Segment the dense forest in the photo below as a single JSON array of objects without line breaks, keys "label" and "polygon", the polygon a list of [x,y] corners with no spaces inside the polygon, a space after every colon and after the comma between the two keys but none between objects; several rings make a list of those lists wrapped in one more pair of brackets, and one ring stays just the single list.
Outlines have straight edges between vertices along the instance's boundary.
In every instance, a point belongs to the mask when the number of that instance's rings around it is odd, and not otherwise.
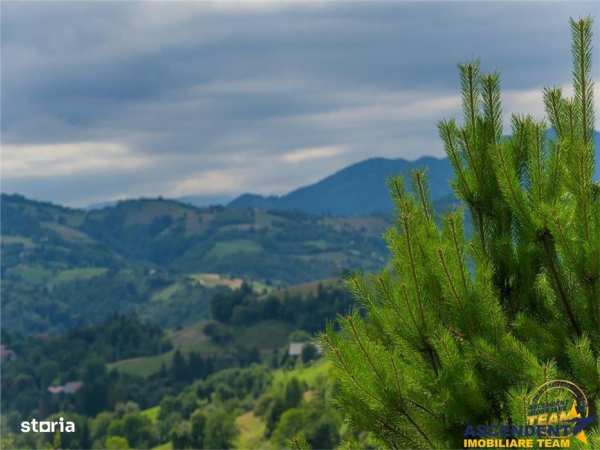
[{"label": "dense forest", "polygon": [[[304,429],[306,439],[318,449],[336,446],[343,431],[341,416],[326,403],[333,387],[314,335],[341,313],[349,312],[351,296],[335,282],[264,294],[245,282],[237,289],[223,288],[208,301],[208,319],[175,331],[163,328],[133,314],[113,315],[101,323],[72,329],[62,335],[28,335],[3,329],[2,426],[5,445],[32,448],[56,448],[60,438],[60,448],[150,448],[164,444],[170,448],[229,448],[240,440],[249,439],[278,448]],[[62,417],[75,421],[77,434],[41,435],[15,433],[21,421],[34,417]],[[160,357],[161,362],[156,371],[130,368],[128,362],[148,362]],[[176,336],[200,329],[192,345],[184,345]],[[254,328],[259,335],[236,342],[235,335]],[[272,340],[262,330],[266,323],[278,338]],[[263,431],[243,428],[244,418]],[[298,354],[290,354],[290,343],[302,346]]]},{"label": "dense forest", "polygon": [[208,304],[213,295],[228,287],[238,287],[242,279],[248,279],[261,290],[267,291],[295,283],[341,276],[352,268],[372,270],[385,264],[386,249],[380,239],[387,222],[383,217],[354,218],[350,219],[310,216],[301,213],[215,207],[200,209],[170,200],[131,200],[99,210],[88,211],[66,208],[51,204],[32,201],[16,195],[3,195],[1,200],[3,305],[2,324],[4,329],[30,334],[55,334],[101,322],[113,314],[136,314],[146,320],[167,327],[183,326],[208,317]]},{"label": "dense forest", "polygon": [[[125,202],[102,210],[84,211],[2,195],[2,267],[3,290],[2,333],[2,435],[3,447],[44,448],[217,448],[248,445],[246,441],[276,446],[283,445],[301,429],[307,429],[307,439],[318,447],[336,446],[343,431],[341,417],[325,404],[333,386],[315,338],[328,322],[351,308],[351,296],[336,278],[291,286],[289,282],[343,275],[351,267],[374,268],[384,263],[385,249],[378,239],[388,220],[380,217],[346,219],[309,216],[295,212],[226,209],[219,207],[200,209],[162,199]],[[77,434],[19,434],[21,420],[61,417],[75,420]]]},{"label": "dense forest", "polygon": [[387,250],[380,238],[390,220],[382,215],[348,218],[310,215],[296,211],[282,211],[229,208],[217,206],[200,209],[183,203],[164,199],[143,199],[123,201],[99,210],[70,209],[47,203],[33,201],[20,196],[3,194],[1,198],[4,259],[2,269],[5,274],[15,268],[47,267],[51,264],[82,267],[117,267],[134,264],[182,273],[218,273],[246,277],[275,284],[304,282],[338,275],[351,268],[376,269],[384,263]]}]

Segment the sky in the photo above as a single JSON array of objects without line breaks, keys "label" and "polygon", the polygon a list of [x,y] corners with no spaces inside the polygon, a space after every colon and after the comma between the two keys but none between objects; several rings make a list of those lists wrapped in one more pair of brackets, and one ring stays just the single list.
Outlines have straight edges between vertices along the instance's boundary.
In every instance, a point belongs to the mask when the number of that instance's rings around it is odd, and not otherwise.
[{"label": "sky", "polygon": [[600,3],[490,2],[263,2],[7,2],[1,2],[1,95],[2,191],[72,206],[80,206],[132,197],[175,197],[198,195],[212,198],[233,197],[241,193],[280,194],[316,181],[348,165],[372,157],[416,159],[423,155],[445,156],[435,126],[443,118],[460,117],[457,64],[480,58],[483,71],[500,71],[506,124],[511,113],[528,113],[543,119],[542,88],[551,85],[568,86],[570,81],[570,40],[568,18],[591,14],[599,18],[594,26],[596,105],[600,111]]}]

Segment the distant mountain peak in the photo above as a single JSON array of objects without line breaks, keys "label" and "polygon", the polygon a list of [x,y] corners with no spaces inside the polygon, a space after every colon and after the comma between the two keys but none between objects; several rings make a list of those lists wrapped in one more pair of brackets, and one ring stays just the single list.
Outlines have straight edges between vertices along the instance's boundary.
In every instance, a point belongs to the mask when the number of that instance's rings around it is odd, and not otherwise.
[{"label": "distant mountain peak", "polygon": [[[441,158],[430,156],[425,156],[413,161],[400,158],[394,159],[375,157],[351,164],[313,184],[301,187],[281,196],[264,196],[248,193],[242,195],[230,202],[229,206],[239,208],[252,208],[288,210],[297,210],[312,214],[327,214],[339,216],[358,216],[379,213],[390,213],[393,209],[393,204],[386,185],[386,180],[393,175],[407,175],[416,168],[425,168],[427,172],[431,196],[434,203],[440,201],[445,202],[453,194],[450,187],[453,171],[447,158]],[[595,132],[596,160],[595,179],[600,181],[600,133]]]},{"label": "distant mountain peak", "polygon": [[429,174],[432,196],[435,199],[446,197],[451,193],[449,182],[453,172],[446,158],[423,157],[411,162],[402,158],[394,159],[375,157],[349,165],[313,184],[299,188],[281,196],[264,196],[247,193],[240,196],[231,202],[228,206],[240,208],[248,207],[265,209],[296,210],[312,214],[327,214],[341,216],[356,216],[390,212],[393,207],[386,183],[387,178],[397,175],[405,175],[417,168],[425,168]]}]

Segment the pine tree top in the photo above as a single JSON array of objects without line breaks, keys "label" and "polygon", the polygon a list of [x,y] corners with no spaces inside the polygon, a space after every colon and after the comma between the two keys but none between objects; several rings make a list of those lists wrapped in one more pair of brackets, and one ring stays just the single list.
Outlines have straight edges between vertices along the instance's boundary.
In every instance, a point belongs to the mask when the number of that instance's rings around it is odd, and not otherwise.
[{"label": "pine tree top", "polygon": [[[433,215],[424,172],[415,172],[412,181],[414,188],[409,194],[401,177],[389,181],[397,211],[396,225],[385,235],[393,257],[388,268],[379,274],[352,276],[347,283],[358,301],[356,311],[339,320],[340,331],[329,328],[323,338],[339,379],[337,401],[356,429],[369,432],[390,448],[460,448],[466,424],[523,423],[528,397],[535,388],[554,377],[573,381],[585,391],[595,412],[599,405],[600,385],[600,187],[593,182],[595,159],[593,136],[592,18],[571,20],[574,97],[566,98],[559,87],[546,88],[543,95],[548,120],[538,121],[530,116],[513,114],[509,138],[504,136],[499,74],[481,74],[478,61],[459,65],[464,114],[460,124],[453,119],[443,121],[437,126],[455,173],[453,186],[464,207],[441,218]],[[473,230],[466,236],[463,217],[467,213]],[[555,130],[555,137],[549,138],[548,128]]]}]

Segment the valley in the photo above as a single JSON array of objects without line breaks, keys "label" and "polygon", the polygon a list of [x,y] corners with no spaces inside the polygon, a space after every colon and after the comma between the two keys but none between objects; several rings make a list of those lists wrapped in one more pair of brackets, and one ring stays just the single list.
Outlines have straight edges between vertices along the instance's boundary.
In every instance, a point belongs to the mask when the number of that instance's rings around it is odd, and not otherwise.
[{"label": "valley", "polygon": [[[356,434],[349,429],[330,400],[336,383],[330,376],[331,362],[320,353],[320,333],[340,315],[365,314],[364,305],[355,303],[343,280],[350,272],[377,272],[389,263],[384,234],[392,223],[391,206],[369,202],[370,195],[386,186],[382,181],[358,195],[354,177],[364,177],[360,165],[277,199],[239,198],[227,206],[197,207],[184,202],[160,198],[132,199],[92,209],[76,209],[6,194],[1,197],[3,309],[2,314],[2,399],[4,443],[32,448],[56,446],[52,436],[15,435],[6,431],[17,429],[20,420],[38,416],[54,420],[62,415],[74,421],[79,432],[61,437],[60,448],[253,448],[276,449],[287,445],[301,433],[311,448],[332,448],[345,440],[361,447],[376,446],[370,434]],[[458,204],[449,189],[434,188],[432,202],[437,218]],[[318,210],[304,208],[302,202],[317,195],[323,202]],[[356,209],[345,209],[344,196],[351,196]]]}]

